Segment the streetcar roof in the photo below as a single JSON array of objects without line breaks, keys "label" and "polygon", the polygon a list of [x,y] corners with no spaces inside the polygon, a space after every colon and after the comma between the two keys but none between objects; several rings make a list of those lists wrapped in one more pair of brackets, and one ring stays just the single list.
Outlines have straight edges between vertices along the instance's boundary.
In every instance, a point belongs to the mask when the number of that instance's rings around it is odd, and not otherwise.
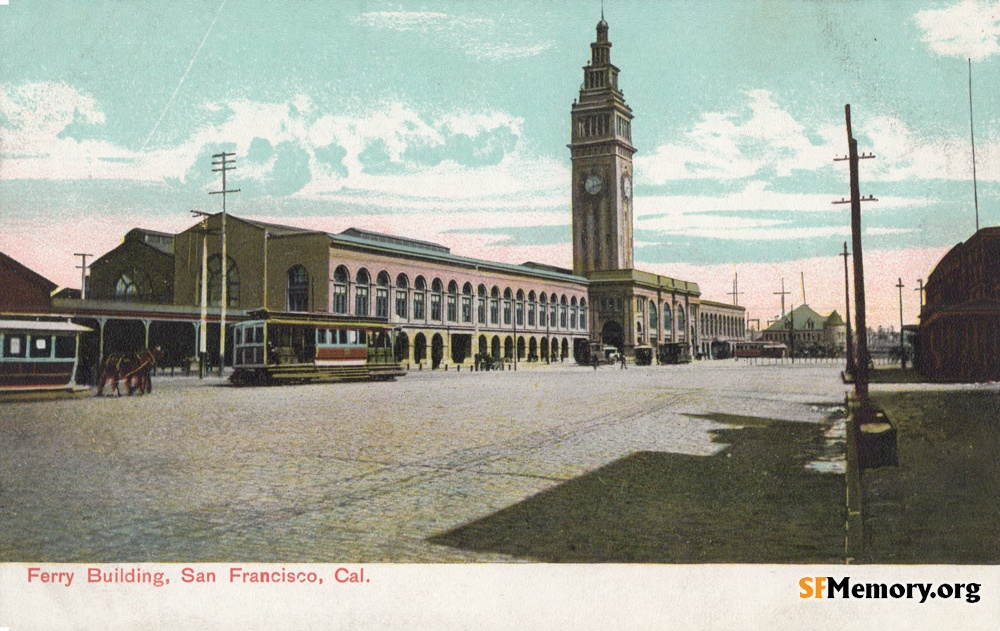
[{"label": "streetcar roof", "polygon": [[64,321],[40,321],[18,320],[0,320],[0,332],[27,333],[81,333],[93,331],[93,329],[83,326]]}]

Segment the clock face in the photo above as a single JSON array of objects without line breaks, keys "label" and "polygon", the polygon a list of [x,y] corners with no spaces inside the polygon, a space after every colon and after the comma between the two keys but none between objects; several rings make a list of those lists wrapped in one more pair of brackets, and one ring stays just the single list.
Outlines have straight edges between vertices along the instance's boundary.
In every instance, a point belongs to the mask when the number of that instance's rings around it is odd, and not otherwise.
[{"label": "clock face", "polygon": [[585,182],[585,188],[586,192],[592,195],[596,195],[602,190],[603,184],[602,179],[596,175],[590,175]]},{"label": "clock face", "polygon": [[632,182],[629,175],[623,176],[622,189],[623,196],[625,200],[631,199],[632,195]]}]

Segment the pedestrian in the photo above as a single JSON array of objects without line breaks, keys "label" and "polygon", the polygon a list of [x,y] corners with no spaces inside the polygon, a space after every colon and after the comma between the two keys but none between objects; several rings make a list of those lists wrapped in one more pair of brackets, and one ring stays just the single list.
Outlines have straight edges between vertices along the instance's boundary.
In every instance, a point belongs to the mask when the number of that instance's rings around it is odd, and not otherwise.
[{"label": "pedestrian", "polygon": [[619,355],[620,367],[622,369],[627,369],[626,362],[626,358],[624,353],[623,349],[619,351]]},{"label": "pedestrian", "polygon": [[591,358],[591,362],[595,371],[597,370],[599,362],[597,354],[593,354]]}]

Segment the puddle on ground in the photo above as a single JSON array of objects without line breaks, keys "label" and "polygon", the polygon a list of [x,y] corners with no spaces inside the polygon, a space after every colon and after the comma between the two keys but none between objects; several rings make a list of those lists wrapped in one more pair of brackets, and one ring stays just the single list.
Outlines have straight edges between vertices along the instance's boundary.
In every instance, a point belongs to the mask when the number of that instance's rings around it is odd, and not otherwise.
[{"label": "puddle on ground", "polygon": [[846,415],[843,407],[832,408],[831,425],[824,433],[824,442],[822,450],[819,456],[805,465],[806,469],[821,473],[846,474]]}]

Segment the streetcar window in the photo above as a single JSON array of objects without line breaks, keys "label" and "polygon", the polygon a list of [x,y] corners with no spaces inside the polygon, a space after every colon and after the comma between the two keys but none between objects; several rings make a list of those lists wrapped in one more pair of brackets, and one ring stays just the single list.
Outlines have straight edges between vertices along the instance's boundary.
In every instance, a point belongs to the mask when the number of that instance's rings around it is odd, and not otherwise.
[{"label": "streetcar window", "polygon": [[357,332],[352,330],[348,331],[343,329],[341,332],[341,342],[344,344],[357,344]]},{"label": "streetcar window", "polygon": [[367,331],[359,331],[358,334],[358,343],[364,345],[368,344],[367,343]]},{"label": "streetcar window", "polygon": [[316,329],[316,344],[326,344],[326,331],[322,329]]},{"label": "streetcar window", "polygon": [[8,334],[5,339],[4,348],[4,355],[7,357],[25,357],[25,345],[26,335],[10,335]]},{"label": "streetcar window", "polygon": [[76,354],[76,338],[73,336],[57,336],[55,339],[55,358],[75,358]]},{"label": "streetcar window", "polygon": [[243,328],[238,326],[235,331],[235,345],[242,345]]},{"label": "streetcar window", "polygon": [[264,328],[261,326],[259,326],[254,329],[255,333],[255,337],[254,342],[259,344],[264,342]]},{"label": "streetcar window", "polygon": [[30,357],[37,358],[47,358],[51,356],[51,338],[47,336],[31,336],[31,341],[29,353]]}]

